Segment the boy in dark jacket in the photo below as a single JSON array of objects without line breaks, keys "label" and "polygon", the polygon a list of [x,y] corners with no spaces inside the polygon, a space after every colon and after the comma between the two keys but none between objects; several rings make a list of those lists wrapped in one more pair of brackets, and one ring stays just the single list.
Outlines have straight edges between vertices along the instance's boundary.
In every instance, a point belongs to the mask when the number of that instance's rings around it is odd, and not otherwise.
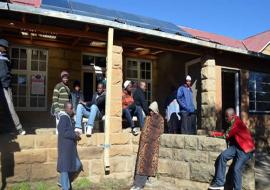
[{"label": "boy in dark jacket", "polygon": [[148,112],[148,107],[147,102],[145,97],[146,87],[146,82],[142,81],[140,81],[138,86],[134,92],[133,94],[133,98],[136,105],[141,107],[145,114],[146,115],[148,115],[149,111]]},{"label": "boy in dark jacket", "polygon": [[99,83],[97,86],[97,92],[93,95],[92,100],[92,101],[88,103],[86,102],[81,101],[76,110],[76,121],[75,127],[76,127],[75,131],[82,133],[82,127],[81,125],[83,116],[84,117],[88,117],[88,121],[86,131],[86,136],[91,136],[94,124],[95,118],[98,116],[100,119],[105,113],[105,100],[106,100],[104,84],[103,83]]},{"label": "boy in dark jacket", "polygon": [[8,53],[8,41],[7,41],[4,39],[0,39],[0,83],[0,88],[2,88],[4,96],[4,100],[6,103],[8,107],[8,111],[10,112],[11,116],[17,130],[20,135],[25,135],[26,133],[23,129],[17,114],[14,107],[12,98],[11,81],[12,76],[11,75],[11,63],[8,56],[7,51]]},{"label": "boy in dark jacket", "polygon": [[60,174],[60,178],[61,186],[63,190],[68,190],[72,189],[71,185],[72,181],[76,178],[82,169],[82,165],[77,152],[77,141],[80,140],[80,134],[75,132],[73,125],[72,127],[71,117],[73,114],[73,108],[71,103],[67,101],[64,105],[64,107],[65,111],[60,111],[59,115],[60,121],[59,119],[58,130],[58,153],[57,170]]}]

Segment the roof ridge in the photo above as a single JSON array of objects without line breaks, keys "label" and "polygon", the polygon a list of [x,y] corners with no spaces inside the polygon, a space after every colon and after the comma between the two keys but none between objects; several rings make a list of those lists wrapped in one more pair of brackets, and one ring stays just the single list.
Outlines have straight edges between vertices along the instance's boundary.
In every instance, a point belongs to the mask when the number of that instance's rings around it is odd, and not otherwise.
[{"label": "roof ridge", "polygon": [[243,39],[242,41],[244,41],[251,38],[261,35],[265,33],[270,32],[270,29],[267,30],[262,32],[260,32],[258,33],[250,36],[248,37]]}]

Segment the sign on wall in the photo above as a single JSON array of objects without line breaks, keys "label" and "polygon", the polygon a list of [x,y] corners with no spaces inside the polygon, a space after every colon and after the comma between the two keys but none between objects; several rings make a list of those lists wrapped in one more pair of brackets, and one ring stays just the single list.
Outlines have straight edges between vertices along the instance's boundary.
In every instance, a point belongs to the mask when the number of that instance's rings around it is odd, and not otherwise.
[{"label": "sign on wall", "polygon": [[31,94],[34,95],[44,95],[45,93],[45,77],[41,75],[37,74],[38,75],[32,75],[31,80]]}]

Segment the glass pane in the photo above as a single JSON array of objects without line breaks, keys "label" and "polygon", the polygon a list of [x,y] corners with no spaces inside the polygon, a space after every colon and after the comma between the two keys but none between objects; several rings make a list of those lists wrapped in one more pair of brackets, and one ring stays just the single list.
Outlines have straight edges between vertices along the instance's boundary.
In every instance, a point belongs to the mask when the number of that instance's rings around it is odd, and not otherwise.
[{"label": "glass pane", "polygon": [[26,70],[27,68],[27,60],[25,59],[21,59],[19,63],[19,69],[22,70]]},{"label": "glass pane", "polygon": [[249,92],[249,97],[250,101],[255,101],[255,93],[253,92]]},{"label": "glass pane", "polygon": [[30,101],[30,107],[37,107],[38,105],[38,101],[36,100],[38,100],[36,96],[34,97],[31,96]]},{"label": "glass pane", "polygon": [[251,101],[250,100],[249,107],[250,112],[251,111],[255,111],[255,102]]},{"label": "glass pane", "polygon": [[257,107],[256,108],[257,110],[255,111],[270,111],[270,103],[261,102],[257,102]]},{"label": "glass pane", "polygon": [[135,70],[127,70],[127,76],[125,77],[132,78],[137,78],[137,71]]},{"label": "glass pane", "polygon": [[18,104],[17,105],[18,97],[16,96],[14,96],[14,93],[12,99],[13,97],[13,103],[16,108]]},{"label": "glass pane", "polygon": [[40,53],[40,60],[42,61],[46,61],[47,59],[47,51],[43,50],[41,50]]},{"label": "glass pane", "polygon": [[34,71],[38,71],[38,61],[32,61],[31,64],[31,70]]},{"label": "glass pane", "polygon": [[106,58],[104,57],[95,57],[95,65],[97,66],[106,68]]},{"label": "glass pane", "polygon": [[26,85],[27,79],[27,77],[22,75],[18,76],[18,84],[21,85]]},{"label": "glass pane", "polygon": [[39,66],[39,71],[46,71],[46,62],[42,61],[40,61]]},{"label": "glass pane", "polygon": [[26,49],[20,49],[20,58],[23,59],[27,59],[27,54]]},{"label": "glass pane", "polygon": [[19,58],[19,49],[17,48],[12,48],[11,54],[11,58]]},{"label": "glass pane", "polygon": [[11,59],[12,68],[16,70],[18,69],[18,64],[19,66],[18,59]]},{"label": "glass pane", "polygon": [[17,85],[18,81],[18,75],[14,74],[12,76],[11,84],[13,85]]},{"label": "glass pane", "polygon": [[147,79],[145,78],[146,76],[146,72],[145,71],[141,71],[141,75],[140,78],[143,79]]},{"label": "glass pane", "polygon": [[95,63],[94,60],[94,56],[88,55],[83,55],[83,65],[88,65],[88,66]]},{"label": "glass pane", "polygon": [[151,64],[152,63],[148,62],[146,64],[146,70],[150,71],[151,69]]},{"label": "glass pane", "polygon": [[18,106],[21,107],[26,107],[26,97],[18,97]]},{"label": "glass pane", "polygon": [[147,71],[146,74],[146,79],[149,79],[147,80],[151,79],[151,72]]},{"label": "glass pane", "polygon": [[256,95],[256,101],[270,101],[270,94],[268,93],[257,92]]},{"label": "glass pane", "polygon": [[249,91],[254,91],[255,89],[255,81],[250,80],[248,84],[248,87]]},{"label": "glass pane", "polygon": [[38,50],[32,50],[32,60],[38,60],[38,56],[39,52]]},{"label": "glass pane", "polygon": [[19,91],[18,95],[24,95],[25,97],[26,93],[26,86],[19,86]]},{"label": "glass pane", "polygon": [[146,66],[145,62],[141,62],[141,67],[140,68],[141,70],[145,70]]},{"label": "glass pane", "polygon": [[45,98],[43,97],[39,97],[38,100],[38,107],[45,107]]},{"label": "glass pane", "polygon": [[137,70],[137,62],[135,61],[128,61],[127,64],[127,68],[125,69]]}]

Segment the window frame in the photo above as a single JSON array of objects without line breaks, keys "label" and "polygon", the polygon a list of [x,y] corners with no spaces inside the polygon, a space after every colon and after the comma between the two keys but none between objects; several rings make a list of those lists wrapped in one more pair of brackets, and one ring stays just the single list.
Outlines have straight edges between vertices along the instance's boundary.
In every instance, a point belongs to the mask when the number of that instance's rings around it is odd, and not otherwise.
[{"label": "window frame", "polygon": [[[248,86],[249,102],[249,113],[254,114],[270,114],[270,110],[268,111],[258,111],[257,108],[257,104],[258,102],[263,103],[270,103],[270,101],[257,101],[256,96],[257,98],[257,93],[266,93],[270,94],[270,90],[269,92],[261,91],[257,91],[257,81],[255,80],[248,79]],[[253,71],[249,71],[249,76],[251,72],[255,73],[269,75],[270,78],[270,73],[266,73]],[[251,91],[249,87],[249,83],[252,81],[254,84],[254,90]],[[250,110],[250,103],[253,102],[254,102],[254,110]],[[250,97],[250,93],[254,93],[254,100],[251,100]],[[263,83],[270,85],[270,81],[269,83],[265,82],[260,82]]]},{"label": "window frame", "polygon": [[[147,89],[148,90],[150,90],[151,94],[150,98],[146,100],[150,103],[152,102],[153,98],[153,61],[150,59],[146,59],[134,58],[129,57],[125,58],[125,65],[124,70],[125,76],[124,74],[125,80],[138,81],[146,81],[146,83],[150,83],[151,85],[151,89]],[[137,63],[137,78],[135,78],[127,77],[127,65],[128,61],[136,61]],[[141,79],[141,70],[140,66],[141,62],[149,62],[150,64],[150,80],[148,79]],[[146,99],[148,96],[147,94],[147,96]],[[146,87],[148,88],[148,86]]]},{"label": "window frame", "polygon": [[[26,64],[26,70],[14,69],[12,67],[11,73],[14,75],[26,75],[27,80],[26,87],[26,105],[25,107],[21,107],[17,106],[14,108],[18,111],[47,111],[48,109],[48,65],[49,53],[48,49],[45,48],[33,47],[18,45],[12,45],[9,49],[9,53],[11,62],[12,64],[12,53],[11,53],[13,48],[26,49],[27,58],[26,59],[27,63]],[[44,99],[44,107],[32,107],[30,106],[31,92],[31,76],[35,74],[41,74],[39,75],[45,76],[45,80]],[[45,51],[46,51],[47,54],[46,59],[46,71],[32,71],[31,65],[32,55],[32,50]]]}]

